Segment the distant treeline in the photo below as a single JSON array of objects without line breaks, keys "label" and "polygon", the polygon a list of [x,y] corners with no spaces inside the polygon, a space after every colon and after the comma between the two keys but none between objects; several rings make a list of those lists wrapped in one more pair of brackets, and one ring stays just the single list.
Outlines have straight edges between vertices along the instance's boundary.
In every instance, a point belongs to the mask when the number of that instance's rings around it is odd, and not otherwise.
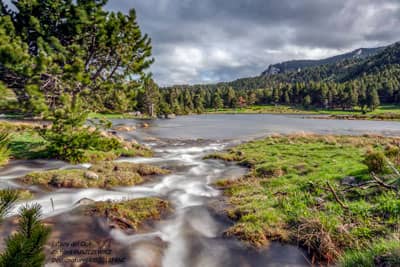
[{"label": "distant treeline", "polygon": [[345,60],[338,63],[309,68],[300,71],[241,79],[232,82],[204,85],[182,85],[163,88],[159,102],[160,113],[174,112],[178,114],[196,112],[202,112],[206,109],[233,108],[247,106],[256,104],[260,105],[269,104],[280,104],[301,106],[305,108],[340,109],[352,109],[357,106],[365,111],[374,109],[381,104],[400,104],[400,44],[398,43],[389,47],[379,54],[366,59],[355,59]]}]

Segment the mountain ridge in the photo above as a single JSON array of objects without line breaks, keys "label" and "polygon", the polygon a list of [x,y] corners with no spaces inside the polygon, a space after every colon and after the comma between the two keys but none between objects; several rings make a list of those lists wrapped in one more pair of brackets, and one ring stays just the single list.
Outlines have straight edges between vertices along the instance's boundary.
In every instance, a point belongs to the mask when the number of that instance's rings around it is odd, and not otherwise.
[{"label": "mountain ridge", "polygon": [[300,71],[305,68],[321,66],[321,65],[332,64],[348,59],[356,59],[354,58],[363,59],[375,55],[383,51],[388,46],[380,46],[382,47],[368,48],[359,48],[349,52],[343,54],[339,54],[334,56],[321,59],[314,59],[316,60],[309,59],[291,60],[269,65],[267,69],[262,72],[260,76],[265,76],[272,75],[294,71]]}]

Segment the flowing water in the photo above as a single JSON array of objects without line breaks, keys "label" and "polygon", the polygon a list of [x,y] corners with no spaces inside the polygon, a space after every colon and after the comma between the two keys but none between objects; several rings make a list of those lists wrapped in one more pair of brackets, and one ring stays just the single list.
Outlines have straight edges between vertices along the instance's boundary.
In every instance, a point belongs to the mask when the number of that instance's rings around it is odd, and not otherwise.
[{"label": "flowing water", "polygon": [[[47,220],[56,220],[55,228],[68,236],[68,231],[73,231],[78,235],[80,227],[86,227],[81,233],[93,231],[92,221],[73,221],[71,213],[77,209],[83,199],[90,199],[95,201],[128,199],[146,197],[159,197],[169,200],[174,208],[173,214],[149,227],[146,231],[135,234],[128,234],[116,229],[104,229],[105,235],[112,238],[113,242],[126,253],[126,260],[119,266],[164,266],[168,267],[215,266],[309,266],[305,253],[296,247],[272,242],[267,248],[258,251],[247,249],[239,242],[231,238],[223,238],[223,231],[232,224],[226,217],[215,212],[210,206],[218,206],[222,197],[221,192],[212,187],[212,183],[221,178],[236,178],[244,174],[246,170],[233,164],[212,160],[203,160],[205,155],[225,148],[241,141],[274,133],[311,132],[326,134],[347,134],[358,135],[366,133],[388,135],[400,135],[400,123],[392,122],[317,120],[295,116],[263,115],[203,115],[179,117],[174,120],[161,120],[151,121],[149,129],[140,128],[132,132],[118,133],[127,138],[134,138],[140,140],[153,148],[156,153],[154,158],[125,158],[118,161],[153,164],[174,170],[172,174],[166,175],[140,186],[114,188],[110,190],[102,189],[61,189],[51,192],[47,192],[35,187],[28,188],[38,193],[35,199],[18,203],[12,212],[15,213],[20,206],[31,203],[42,204],[44,216]],[[58,161],[15,161],[0,170],[0,188],[21,187],[14,179],[35,170],[67,168],[88,168],[87,164],[74,166]],[[134,120],[114,120],[114,124],[136,125],[142,123]],[[71,229],[71,225],[76,225],[75,231]],[[56,263],[48,266],[58,266]]]}]

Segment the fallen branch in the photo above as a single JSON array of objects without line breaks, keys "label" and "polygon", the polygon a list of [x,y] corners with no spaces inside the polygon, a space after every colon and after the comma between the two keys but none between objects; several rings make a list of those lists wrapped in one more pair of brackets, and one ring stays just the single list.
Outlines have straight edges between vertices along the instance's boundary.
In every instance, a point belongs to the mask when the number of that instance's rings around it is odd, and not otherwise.
[{"label": "fallen branch", "polygon": [[335,199],[340,205],[343,209],[348,209],[348,206],[343,203],[339,198],[336,192],[328,181],[327,182],[328,187],[334,196]]},{"label": "fallen branch", "polygon": [[395,186],[394,186],[387,184],[384,182],[372,172],[371,175],[371,176],[377,183],[379,185],[387,189],[398,191],[398,188]]}]

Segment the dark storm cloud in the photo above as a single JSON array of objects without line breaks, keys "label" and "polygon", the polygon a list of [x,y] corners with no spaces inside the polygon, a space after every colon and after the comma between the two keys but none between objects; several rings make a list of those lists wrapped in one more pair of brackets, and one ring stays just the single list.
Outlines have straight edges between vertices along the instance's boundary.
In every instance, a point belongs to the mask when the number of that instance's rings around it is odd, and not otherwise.
[{"label": "dark storm cloud", "polygon": [[270,64],[292,59],[307,58],[322,58],[361,47],[371,47],[389,44],[400,40],[400,0],[109,0],[108,9],[126,12],[131,8],[136,9],[142,30],[150,35],[153,42],[153,54],[156,60],[151,70],[159,84],[213,82],[257,75]]}]

